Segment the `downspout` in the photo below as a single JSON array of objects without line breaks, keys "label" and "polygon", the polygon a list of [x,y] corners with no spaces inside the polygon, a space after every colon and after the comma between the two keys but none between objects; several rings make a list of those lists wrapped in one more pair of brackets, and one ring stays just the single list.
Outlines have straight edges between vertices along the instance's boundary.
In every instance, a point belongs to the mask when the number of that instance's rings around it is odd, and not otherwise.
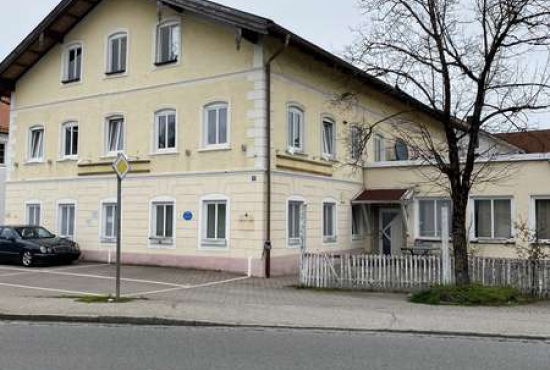
[{"label": "downspout", "polygon": [[266,94],[266,146],[267,144],[266,174],[266,238],[264,246],[265,264],[265,278],[271,278],[271,251],[272,247],[271,236],[271,218],[272,186],[272,168],[271,133],[272,129],[271,114],[271,64],[276,58],[280,56],[289,45],[290,41],[290,34],[288,34],[285,40],[285,44],[270,57],[266,62],[264,66]]}]

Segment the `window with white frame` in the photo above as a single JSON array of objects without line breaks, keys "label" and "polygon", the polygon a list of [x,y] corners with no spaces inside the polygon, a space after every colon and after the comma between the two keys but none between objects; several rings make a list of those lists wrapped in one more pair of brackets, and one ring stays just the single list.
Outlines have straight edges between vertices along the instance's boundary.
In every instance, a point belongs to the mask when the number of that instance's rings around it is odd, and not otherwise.
[{"label": "window with white frame", "polygon": [[440,239],[442,230],[442,210],[446,207],[448,211],[448,222],[449,232],[451,232],[451,227],[452,223],[451,216],[451,201],[447,199],[420,199],[418,202],[418,238],[435,239]]},{"label": "window with white frame", "polygon": [[304,152],[304,111],[296,106],[290,106],[288,109],[288,150],[291,152]]},{"label": "window with white frame", "polygon": [[58,224],[59,236],[63,238],[73,239],[75,235],[76,209],[76,205],[71,203],[72,204],[58,204]]},{"label": "window with white frame", "polygon": [[362,147],[363,137],[363,130],[358,126],[352,126],[350,135],[351,135],[350,142],[351,140],[351,145],[350,152],[352,160],[357,161],[361,159],[362,155],[363,145]]},{"label": "window with white frame", "polygon": [[381,162],[386,160],[386,152],[385,139],[383,135],[381,134],[375,134],[374,139],[374,161],[377,162]]},{"label": "window with white frame", "polygon": [[363,238],[364,234],[364,217],[363,212],[362,205],[352,205],[352,239],[359,239]]},{"label": "window with white frame", "polygon": [[40,126],[30,128],[29,133],[29,142],[28,161],[42,161],[44,158],[44,127]]},{"label": "window with white frame", "polygon": [[225,145],[229,143],[228,138],[228,104],[223,102],[219,102],[208,105],[204,108],[204,125],[203,129],[204,145],[208,147],[209,146]]},{"label": "window with white frame", "polygon": [[336,125],[333,119],[325,117],[322,122],[322,126],[323,154],[324,157],[330,159],[334,159],[336,151]]},{"label": "window with white frame", "polygon": [[510,239],[512,236],[512,203],[511,199],[474,199],[474,234],[476,239]]},{"label": "window with white frame", "polygon": [[156,151],[160,152],[167,151],[173,151],[176,147],[176,112],[173,110],[163,110],[155,114],[155,147]]},{"label": "window with white frame", "polygon": [[177,62],[180,56],[180,37],[181,33],[180,28],[180,23],[176,21],[171,21],[162,23],[157,26],[156,55],[156,64],[161,65],[173,63]]},{"label": "window with white frame", "polygon": [[82,68],[82,58],[83,50],[82,45],[76,44],[68,47],[65,53],[64,70],[63,83],[68,83],[77,82],[81,80]]},{"label": "window with white frame", "polygon": [[106,150],[107,154],[115,154],[124,151],[124,118],[116,116],[118,117],[111,117],[107,119],[106,130]]},{"label": "window with white frame", "polygon": [[227,245],[227,234],[229,218],[228,211],[228,205],[227,200],[205,200],[203,203],[203,226],[202,245],[206,247],[221,247],[225,248]]},{"label": "window with white frame", "polygon": [[287,217],[288,225],[288,243],[289,247],[297,248],[302,246],[303,235],[302,224],[302,213],[304,205],[304,201],[292,200],[288,202],[288,213]]},{"label": "window with white frame", "polygon": [[337,234],[336,229],[337,229],[336,212],[336,202],[323,202],[323,241],[326,243],[332,243],[336,242],[337,238]]},{"label": "window with white frame", "polygon": [[535,212],[534,217],[535,215],[535,238],[540,241],[550,241],[550,198],[541,198],[534,200]]},{"label": "window with white frame", "polygon": [[41,222],[41,205],[39,204],[32,204],[30,203],[26,205],[26,219],[27,225],[32,226],[40,226]]},{"label": "window with white frame", "polygon": [[126,72],[127,64],[127,55],[128,37],[126,32],[122,32],[111,35],[108,39],[107,52],[107,74],[117,74]]},{"label": "window with white frame", "polygon": [[107,243],[111,243],[116,241],[117,235],[117,224],[116,226],[117,218],[117,207],[116,203],[112,202],[107,202],[102,204],[102,214],[101,237],[102,241]]},{"label": "window with white frame", "polygon": [[79,128],[77,122],[71,122],[65,123],[62,127],[62,157],[67,158],[76,158],[78,155],[78,144]]},{"label": "window with white frame", "polygon": [[162,244],[171,245],[174,243],[174,232],[175,210],[174,202],[170,201],[162,202],[153,202],[152,207],[152,223],[151,232],[152,230],[151,241],[153,244],[164,245]]},{"label": "window with white frame", "polygon": [[6,164],[6,143],[2,142],[0,142],[0,166],[2,166]]}]

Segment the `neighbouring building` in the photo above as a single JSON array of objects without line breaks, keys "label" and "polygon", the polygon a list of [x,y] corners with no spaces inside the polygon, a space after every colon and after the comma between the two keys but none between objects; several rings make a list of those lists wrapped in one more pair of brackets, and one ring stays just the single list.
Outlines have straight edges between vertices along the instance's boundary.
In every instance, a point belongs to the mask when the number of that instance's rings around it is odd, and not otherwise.
[{"label": "neighbouring building", "polygon": [[[440,209],[449,197],[420,182],[423,165],[395,137],[395,126],[380,127],[363,159],[356,146],[362,131],[353,123],[374,120],[402,111],[410,112],[400,118],[413,124],[421,122],[436,133],[443,134],[435,113],[413,98],[368,75],[267,19],[201,0],[64,0],[0,65],[0,94],[11,99],[6,218],[9,224],[40,224],[78,242],[89,260],[110,260],[115,240],[116,182],[110,163],[123,151],[131,159],[132,171],[123,184],[123,262],[245,272],[250,267],[254,275],[264,276],[268,254],[273,275],[296,271],[300,249],[339,252],[402,253],[419,243],[440,241]],[[516,215],[545,215],[550,206],[550,191],[539,178],[550,178],[549,156],[523,153],[521,148],[485,133],[479,148],[493,148],[501,163],[519,164],[519,176],[507,179],[503,187],[493,183],[477,190],[472,202],[473,238],[486,253],[507,254],[514,240],[513,225]],[[358,95],[352,108],[335,103],[335,97],[344,96],[351,84]]]},{"label": "neighbouring building", "polygon": [[0,225],[4,223],[5,213],[5,190],[6,174],[6,160],[7,152],[6,152],[8,140],[9,130],[10,110],[9,105],[7,100],[0,100]]}]

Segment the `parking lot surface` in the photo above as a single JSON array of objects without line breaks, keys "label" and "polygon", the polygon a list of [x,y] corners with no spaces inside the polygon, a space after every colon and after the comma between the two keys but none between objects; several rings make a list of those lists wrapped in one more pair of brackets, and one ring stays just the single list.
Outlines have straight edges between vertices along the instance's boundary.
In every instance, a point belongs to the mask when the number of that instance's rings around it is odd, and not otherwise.
[{"label": "parking lot surface", "polygon": [[[69,266],[59,266],[24,268],[14,265],[0,265],[0,290],[3,296],[10,295],[29,297],[35,296],[46,297],[51,297],[71,295],[80,295],[101,296],[113,294],[115,285],[115,266],[111,264],[102,264],[82,262]],[[170,297],[184,291],[240,282],[249,278],[229,273],[187,270],[171,268],[135,266],[122,266],[122,272],[121,287],[122,295],[126,297],[141,297],[153,299],[170,293]]]}]

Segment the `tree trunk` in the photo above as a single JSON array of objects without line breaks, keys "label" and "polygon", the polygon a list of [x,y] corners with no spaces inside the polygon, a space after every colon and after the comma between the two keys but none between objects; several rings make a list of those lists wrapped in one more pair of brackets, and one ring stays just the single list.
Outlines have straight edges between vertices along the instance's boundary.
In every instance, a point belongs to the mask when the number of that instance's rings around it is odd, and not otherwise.
[{"label": "tree trunk", "polygon": [[453,210],[452,233],[452,241],[454,250],[455,264],[455,277],[457,285],[466,285],[470,284],[468,256],[468,239],[466,223],[466,217],[468,201],[467,202],[468,197],[456,196],[453,193]]}]

